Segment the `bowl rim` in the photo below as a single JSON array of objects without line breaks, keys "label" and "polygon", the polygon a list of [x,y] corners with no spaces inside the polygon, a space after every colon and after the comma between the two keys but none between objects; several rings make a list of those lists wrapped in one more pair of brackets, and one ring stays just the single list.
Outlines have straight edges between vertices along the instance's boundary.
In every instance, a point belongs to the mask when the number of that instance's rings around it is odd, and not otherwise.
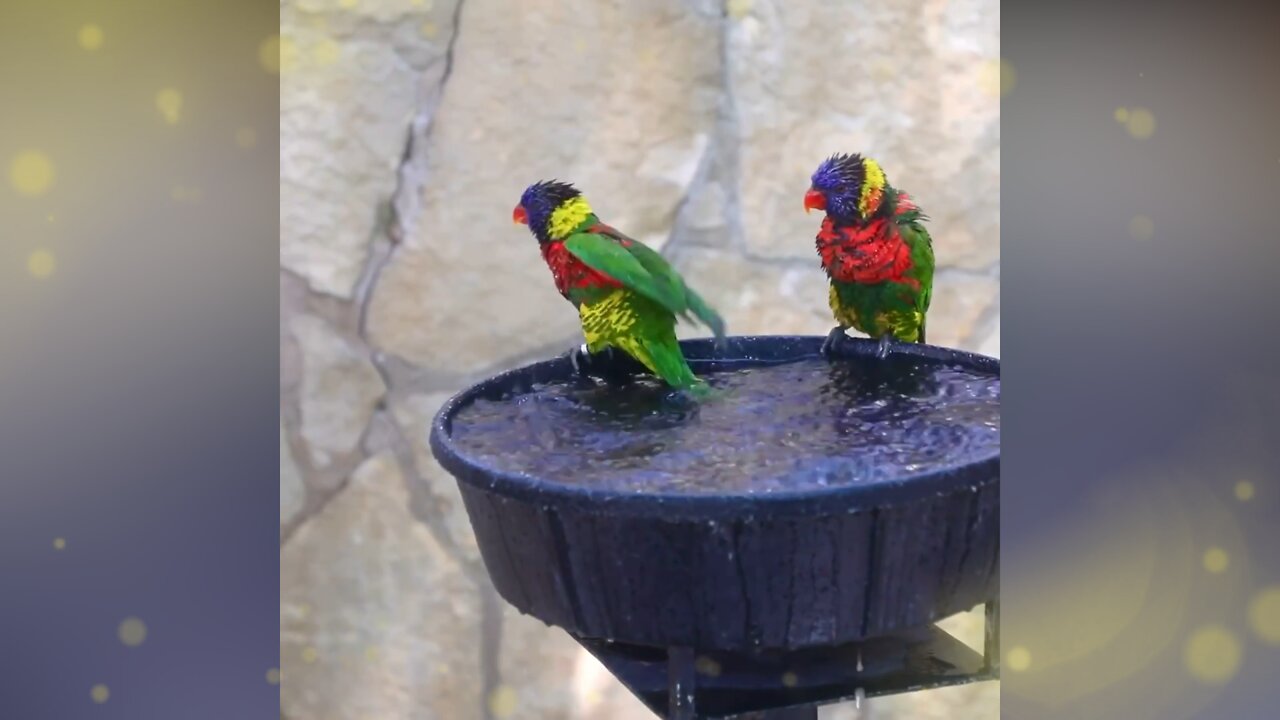
[{"label": "bowl rim", "polygon": [[[763,516],[826,515],[880,509],[959,492],[970,492],[999,481],[1000,449],[964,463],[901,477],[892,481],[750,494],[636,493],[557,482],[529,473],[497,469],[465,454],[450,437],[453,415],[477,398],[520,377],[529,383],[567,377],[573,368],[565,355],[516,367],[474,383],[446,400],[431,422],[430,447],[437,462],[460,482],[482,491],[544,506],[618,515],[652,515],[665,518],[713,520]],[[824,336],[756,335],[728,337],[719,348],[711,338],[685,339],[679,342],[691,365],[725,362],[781,363],[817,357]],[[1000,360],[967,351],[923,344],[891,342],[889,354],[910,355],[946,362],[1000,377]],[[868,339],[850,337],[840,344],[836,353],[846,357],[875,354],[879,343]]]}]

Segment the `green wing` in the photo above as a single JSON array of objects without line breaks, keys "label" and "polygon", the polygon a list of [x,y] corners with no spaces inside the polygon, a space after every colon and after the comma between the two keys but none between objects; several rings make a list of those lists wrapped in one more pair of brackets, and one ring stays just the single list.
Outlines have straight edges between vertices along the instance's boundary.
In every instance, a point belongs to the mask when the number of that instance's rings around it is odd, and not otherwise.
[{"label": "green wing", "polygon": [[[625,248],[654,276],[664,278],[667,283],[678,291],[683,293],[687,309],[696,319],[712,330],[717,339],[724,338],[725,328],[722,318],[694,291],[685,284],[682,277],[673,269],[661,254],[636,241],[632,240]],[[688,312],[684,315],[688,319]]]},{"label": "green wing", "polygon": [[696,319],[709,327],[719,339],[724,335],[724,321],[695,293],[687,287],[680,276],[658,252],[605,226],[591,227],[607,232],[582,232],[565,239],[564,247],[586,265],[618,281],[626,287],[655,301],[674,314],[690,320]]},{"label": "green wing", "polygon": [[926,343],[927,313],[930,307],[935,263],[931,237],[927,230],[920,222],[921,214],[900,224],[900,231],[907,244],[911,249],[912,259],[916,274],[922,288],[916,300],[916,305],[922,317],[919,333],[919,342]]}]

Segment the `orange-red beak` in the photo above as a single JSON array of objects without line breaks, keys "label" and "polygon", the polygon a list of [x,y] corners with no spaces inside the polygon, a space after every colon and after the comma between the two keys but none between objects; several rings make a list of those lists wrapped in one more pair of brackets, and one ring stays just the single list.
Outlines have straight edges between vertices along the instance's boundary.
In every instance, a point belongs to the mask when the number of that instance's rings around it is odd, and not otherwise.
[{"label": "orange-red beak", "polygon": [[528,217],[525,208],[521,205],[517,205],[513,211],[512,218],[514,223],[528,225]]},{"label": "orange-red beak", "polygon": [[826,200],[823,194],[817,190],[811,188],[806,193],[804,199],[804,207],[807,213],[812,210],[826,210]]}]

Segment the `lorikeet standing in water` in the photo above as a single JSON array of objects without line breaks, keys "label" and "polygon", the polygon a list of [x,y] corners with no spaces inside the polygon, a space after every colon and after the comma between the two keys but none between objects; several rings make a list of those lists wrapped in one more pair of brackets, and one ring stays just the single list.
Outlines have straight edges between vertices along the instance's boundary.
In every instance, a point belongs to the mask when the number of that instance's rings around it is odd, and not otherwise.
[{"label": "lorikeet standing in water", "polygon": [[832,330],[822,348],[825,355],[850,326],[880,340],[880,355],[887,354],[889,340],[925,343],[926,314],[930,304],[935,263],[930,235],[922,224],[927,218],[905,193],[891,186],[877,162],[856,154],[836,154],[824,161],[811,176],[811,186],[804,198],[805,211],[816,209],[827,212],[815,243],[830,282],[829,303],[838,326]]},{"label": "lorikeet standing in water", "polygon": [[569,355],[577,368],[579,353],[598,353],[615,347],[622,349],[671,386],[678,389],[706,389],[705,383],[695,376],[683,356],[674,331],[677,316],[698,321],[712,329],[718,341],[724,337],[724,324],[719,315],[689,288],[662,255],[600,221],[578,189],[567,183],[546,180],[527,187],[513,213],[513,221],[527,225],[538,241],[543,258],[551,270],[557,290],[578,308],[586,344]]}]

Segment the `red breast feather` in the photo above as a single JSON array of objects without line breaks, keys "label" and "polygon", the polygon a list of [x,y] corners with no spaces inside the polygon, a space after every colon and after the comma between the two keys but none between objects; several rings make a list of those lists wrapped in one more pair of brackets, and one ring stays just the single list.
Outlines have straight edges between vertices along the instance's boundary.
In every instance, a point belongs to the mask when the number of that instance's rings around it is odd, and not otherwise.
[{"label": "red breast feather", "polygon": [[[885,218],[876,218],[864,224],[837,227],[832,217],[827,215],[815,240],[823,267],[831,278],[839,282],[859,284],[873,284],[885,282],[896,282],[918,286],[918,282],[904,274],[913,266],[910,248],[902,238],[896,223]],[[898,197],[896,211],[899,215],[915,208],[903,192]]]},{"label": "red breast feather", "polygon": [[544,260],[552,272],[556,288],[563,295],[567,296],[571,289],[609,288],[620,288],[622,284],[608,276],[587,266],[565,248],[563,242],[549,242],[542,245],[541,252]]}]

